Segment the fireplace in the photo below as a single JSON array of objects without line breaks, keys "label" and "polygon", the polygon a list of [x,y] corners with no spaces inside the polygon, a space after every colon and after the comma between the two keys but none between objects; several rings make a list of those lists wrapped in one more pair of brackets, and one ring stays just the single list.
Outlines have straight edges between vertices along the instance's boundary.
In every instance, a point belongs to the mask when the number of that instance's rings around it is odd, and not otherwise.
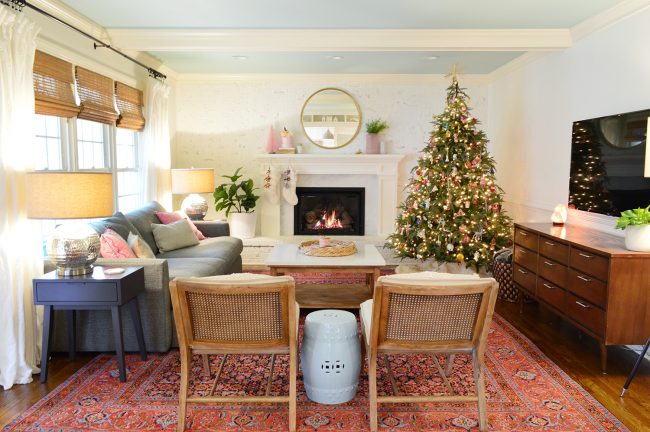
[{"label": "fireplace", "polygon": [[298,202],[294,207],[294,235],[364,235],[365,188],[334,188],[312,187],[297,187],[296,191],[298,198]]}]

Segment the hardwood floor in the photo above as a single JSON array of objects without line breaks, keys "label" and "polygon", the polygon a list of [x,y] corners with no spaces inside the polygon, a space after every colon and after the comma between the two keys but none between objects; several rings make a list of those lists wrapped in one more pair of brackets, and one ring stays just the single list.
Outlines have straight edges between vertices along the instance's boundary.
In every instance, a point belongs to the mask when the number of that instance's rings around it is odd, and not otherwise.
[{"label": "hardwood floor", "polygon": [[[498,302],[496,312],[506,319],[535,343],[543,352],[633,431],[650,431],[650,362],[645,361],[624,398],[618,397],[623,385],[637,357],[635,353],[623,347],[609,347],[609,372],[605,376],[600,372],[599,347],[595,341],[561,320],[548,310],[535,304],[525,304],[524,313],[520,315],[518,304]],[[5,425],[44,396],[95,356],[88,354],[80,354],[75,361],[69,361],[66,354],[59,354],[54,356],[49,365],[49,375],[47,384],[39,384],[37,375],[34,382],[26,385],[16,385],[10,390],[0,393],[0,425]]]}]

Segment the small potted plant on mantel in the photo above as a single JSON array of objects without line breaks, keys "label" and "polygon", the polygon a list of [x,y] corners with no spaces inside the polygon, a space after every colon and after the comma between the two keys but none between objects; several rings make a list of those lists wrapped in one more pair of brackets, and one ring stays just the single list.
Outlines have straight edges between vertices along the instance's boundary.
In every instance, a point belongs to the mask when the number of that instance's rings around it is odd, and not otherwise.
[{"label": "small potted plant on mantel", "polygon": [[617,221],[616,226],[617,229],[623,229],[625,232],[625,245],[628,250],[644,252],[650,252],[650,206],[643,208],[639,208],[632,210],[623,211]]},{"label": "small potted plant on mantel", "polygon": [[218,186],[215,190],[213,194],[215,201],[215,209],[218,211],[225,210],[226,217],[229,217],[230,228],[230,232],[233,237],[244,239],[255,237],[256,219],[256,213],[254,213],[256,202],[260,197],[253,192],[256,190],[252,179],[239,180],[243,175],[239,174],[243,167],[239,167],[233,175],[223,175],[222,177],[229,179],[231,183],[225,183]]},{"label": "small potted plant on mantel", "polygon": [[380,145],[379,134],[383,131],[389,127],[387,121],[379,119],[375,119],[370,121],[365,124],[367,136],[366,137],[366,154],[376,154],[380,153]]}]

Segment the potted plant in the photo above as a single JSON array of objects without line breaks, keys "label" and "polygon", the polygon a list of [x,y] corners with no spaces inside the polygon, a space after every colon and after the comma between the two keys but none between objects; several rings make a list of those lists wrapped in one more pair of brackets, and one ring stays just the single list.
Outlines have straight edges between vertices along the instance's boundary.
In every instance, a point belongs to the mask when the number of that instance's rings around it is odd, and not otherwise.
[{"label": "potted plant", "polygon": [[256,217],[254,209],[259,198],[254,192],[256,189],[252,179],[248,179],[240,180],[242,167],[239,167],[233,175],[223,175],[222,177],[229,179],[231,183],[225,183],[218,186],[215,190],[213,194],[215,201],[215,209],[218,211],[225,210],[225,214],[229,219],[231,236],[243,239],[255,237]]},{"label": "potted plant", "polygon": [[370,121],[365,124],[367,136],[366,137],[366,153],[371,154],[376,154],[380,153],[380,148],[379,133],[388,128],[389,127],[386,121],[379,119],[375,119]]},{"label": "potted plant", "polygon": [[627,210],[622,212],[620,217],[617,219],[616,228],[625,230],[625,245],[628,250],[646,252],[650,252],[650,206],[643,208],[639,208],[632,210]]}]

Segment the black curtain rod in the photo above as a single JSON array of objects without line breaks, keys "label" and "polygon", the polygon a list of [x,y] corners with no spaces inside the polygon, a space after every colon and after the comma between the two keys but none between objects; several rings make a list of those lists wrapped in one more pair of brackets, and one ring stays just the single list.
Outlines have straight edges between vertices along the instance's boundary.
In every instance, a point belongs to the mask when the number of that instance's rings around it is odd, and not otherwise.
[{"label": "black curtain rod", "polygon": [[162,80],[166,79],[166,75],[152,68],[129,56],[78,28],[43,10],[29,3],[25,0],[0,0],[0,3],[19,11],[22,11],[25,6],[73,30],[94,41],[93,45],[95,49],[100,48],[106,48],[114,52],[132,62],[146,69],[151,77]]}]

